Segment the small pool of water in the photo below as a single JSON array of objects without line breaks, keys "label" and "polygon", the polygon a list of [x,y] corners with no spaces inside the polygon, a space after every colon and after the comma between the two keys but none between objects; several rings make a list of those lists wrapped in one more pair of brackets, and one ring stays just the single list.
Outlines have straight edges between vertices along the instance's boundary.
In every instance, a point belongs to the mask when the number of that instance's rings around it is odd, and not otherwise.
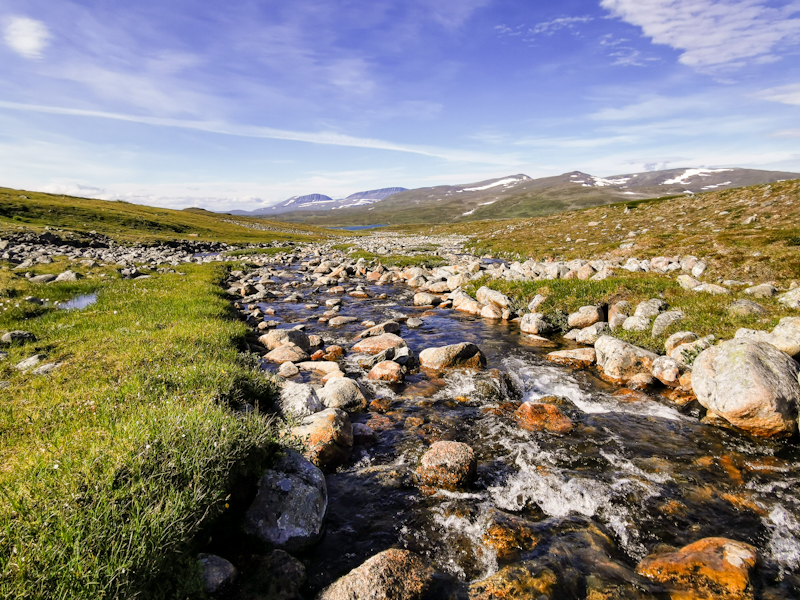
[{"label": "small pool of water", "polygon": [[78,310],[83,309],[97,302],[97,293],[92,293],[90,294],[86,294],[80,295],[60,304],[58,308],[62,310]]}]

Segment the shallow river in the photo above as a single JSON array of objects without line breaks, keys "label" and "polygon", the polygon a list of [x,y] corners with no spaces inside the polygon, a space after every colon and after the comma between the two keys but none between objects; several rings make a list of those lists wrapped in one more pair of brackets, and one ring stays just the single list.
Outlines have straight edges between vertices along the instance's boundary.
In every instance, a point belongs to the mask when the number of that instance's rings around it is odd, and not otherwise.
[{"label": "shallow river", "polygon": [[[417,373],[400,385],[377,384],[366,379],[366,371],[357,365],[362,355],[345,356],[343,369],[369,389],[375,410],[351,416],[354,422],[368,423],[380,436],[376,445],[355,447],[349,464],[328,475],[329,509],[326,534],[317,546],[301,558],[308,568],[308,597],[378,552],[391,547],[405,547],[430,558],[436,568],[452,577],[444,586],[453,593],[507,565],[540,558],[578,595],[583,597],[589,576],[604,569],[623,584],[640,559],[660,544],[682,547],[704,537],[719,536],[747,542],[759,549],[762,561],[756,572],[755,593],[772,598],[795,598],[800,588],[800,454],[795,443],[761,441],[736,432],[699,423],[696,403],[681,409],[660,396],[622,391],[601,381],[594,372],[553,365],[544,358],[547,352],[565,347],[539,348],[528,345],[516,325],[489,321],[448,310],[427,310],[411,307],[413,291],[403,285],[369,285],[363,284],[373,298],[361,300],[344,295],[340,316],[358,316],[358,322],[338,327],[316,322],[332,295],[323,288],[313,293],[310,285],[287,289],[303,294],[303,304],[270,302],[284,328],[307,322],[306,332],[347,348],[366,320],[379,322],[404,316],[422,316],[425,325],[415,330],[402,325],[401,335],[417,354],[425,348],[466,341],[477,343],[487,357],[487,368],[508,373],[505,386],[498,386],[486,377],[456,372],[437,380]],[[469,443],[478,457],[478,478],[467,491],[422,493],[408,475],[428,446],[439,439]],[[546,396],[562,396],[561,409],[576,422],[572,432],[564,436],[523,431],[513,419],[518,403]],[[508,553],[487,542],[493,524],[509,519],[538,541],[533,549]],[[588,539],[586,532],[597,532],[588,550],[575,540]],[[277,284],[297,279],[295,271],[275,278]],[[598,556],[609,557],[609,566],[598,565]],[[604,535],[611,539],[610,547],[596,541]],[[320,303],[320,308],[304,308],[310,302]]]}]

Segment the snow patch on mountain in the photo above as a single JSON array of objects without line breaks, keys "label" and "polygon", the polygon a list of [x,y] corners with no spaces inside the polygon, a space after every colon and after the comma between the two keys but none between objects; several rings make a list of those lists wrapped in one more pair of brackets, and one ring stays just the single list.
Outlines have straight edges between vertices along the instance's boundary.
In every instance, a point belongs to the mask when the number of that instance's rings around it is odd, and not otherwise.
[{"label": "snow patch on mountain", "polygon": [[706,177],[714,173],[718,173],[731,171],[734,169],[687,169],[683,174],[671,179],[662,182],[661,185],[684,185],[689,183],[687,180],[695,176]]}]

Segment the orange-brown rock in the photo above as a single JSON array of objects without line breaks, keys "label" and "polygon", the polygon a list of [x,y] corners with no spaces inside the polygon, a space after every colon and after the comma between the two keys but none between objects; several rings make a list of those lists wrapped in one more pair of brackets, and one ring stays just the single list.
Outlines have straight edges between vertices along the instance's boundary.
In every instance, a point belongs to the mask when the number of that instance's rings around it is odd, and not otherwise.
[{"label": "orange-brown rock", "polygon": [[313,361],[321,360],[324,358],[324,354],[325,354],[323,350],[316,350],[309,358]]},{"label": "orange-brown rock", "polygon": [[523,519],[498,511],[494,510],[482,538],[484,543],[495,550],[498,561],[509,561],[516,560],[521,552],[534,549],[541,540],[540,536],[535,532],[533,524]]},{"label": "orange-brown rock", "polygon": [[672,591],[697,600],[745,600],[754,598],[749,576],[757,563],[757,553],[755,548],[748,544],[724,538],[703,538],[677,551],[651,555],[642,560],[636,568],[637,573],[664,585]]},{"label": "orange-brown rock", "polygon": [[335,345],[331,345],[326,348],[323,358],[327,361],[333,362],[341,358],[345,355],[345,351],[341,346]]},{"label": "orange-brown rock", "polygon": [[554,599],[553,590],[558,581],[557,576],[550,569],[539,567],[528,568],[526,564],[508,566],[487,578],[469,585],[469,600],[524,600],[537,599],[541,597]]},{"label": "orange-brown rock", "polygon": [[565,434],[570,432],[573,428],[573,422],[565,415],[561,411],[558,407],[551,404],[542,404],[534,402],[526,402],[521,405],[515,414],[515,418],[520,426],[525,429],[531,431],[543,431],[558,434]]},{"label": "orange-brown rock", "polygon": [[366,338],[353,345],[352,352],[361,352],[371,354],[377,354],[389,348],[395,348],[404,347],[408,344],[400,337],[391,333],[387,333],[380,335]]},{"label": "orange-brown rock", "polygon": [[446,441],[440,441],[433,444],[423,456],[417,471],[423,485],[428,486],[447,489],[455,489],[463,486],[471,481],[475,477],[477,464],[474,452],[468,445],[460,442]]},{"label": "orange-brown rock", "polygon": [[264,356],[264,359],[270,362],[281,364],[285,362],[299,362],[307,360],[310,356],[301,348],[293,344],[285,344],[272,350]]},{"label": "orange-brown rock", "polygon": [[353,443],[352,425],[346,412],[336,408],[330,408],[304,418],[299,426],[292,428],[291,433],[305,443],[307,450],[304,455],[310,462],[324,470],[331,470],[346,460],[349,456]]},{"label": "orange-brown rock", "polygon": [[361,565],[336,581],[317,596],[317,600],[421,600],[429,589],[434,579],[434,572],[428,561],[407,550],[390,549],[373,556]]},{"label": "orange-brown rock", "polygon": [[374,366],[368,373],[368,378],[371,380],[385,381],[395,383],[403,382],[402,381],[404,377],[403,368],[397,363],[389,360],[385,360]]},{"label": "orange-brown rock", "polygon": [[582,348],[578,349],[551,352],[547,354],[546,358],[551,361],[556,363],[579,368],[587,368],[595,363],[596,357],[594,348]]}]

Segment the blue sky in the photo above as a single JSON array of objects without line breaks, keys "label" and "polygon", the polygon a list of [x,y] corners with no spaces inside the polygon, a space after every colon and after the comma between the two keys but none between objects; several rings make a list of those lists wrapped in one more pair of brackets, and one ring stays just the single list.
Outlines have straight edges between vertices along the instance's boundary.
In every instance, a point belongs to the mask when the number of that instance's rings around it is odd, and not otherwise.
[{"label": "blue sky", "polygon": [[538,177],[579,170],[602,176],[664,168],[730,166],[800,171],[800,2],[759,0],[569,0],[558,2],[495,0],[212,1],[0,0],[0,185],[173,207],[200,206],[216,210],[262,207],[293,195],[317,192],[339,197],[358,191],[387,186],[418,187],[446,183],[463,183],[517,173]]}]

